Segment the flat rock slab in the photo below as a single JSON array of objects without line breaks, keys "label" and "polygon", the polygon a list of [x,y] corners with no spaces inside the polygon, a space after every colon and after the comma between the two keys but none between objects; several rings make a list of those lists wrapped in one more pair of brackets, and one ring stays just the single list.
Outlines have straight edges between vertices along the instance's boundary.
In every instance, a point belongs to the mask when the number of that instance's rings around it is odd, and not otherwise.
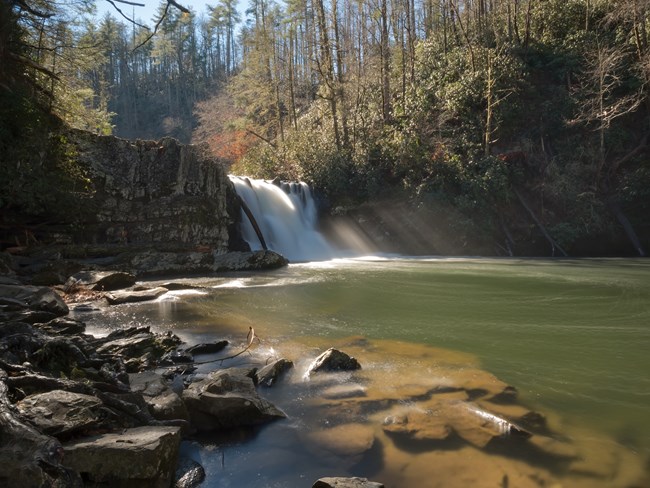
[{"label": "flat rock slab", "polygon": [[113,305],[153,300],[168,292],[168,289],[161,287],[157,287],[155,288],[140,290],[131,290],[117,291],[106,295],[106,298],[109,304]]},{"label": "flat rock slab", "polygon": [[313,484],[312,488],[384,488],[384,484],[380,483],[367,480],[369,479],[355,477],[351,478],[333,477],[326,477],[318,480]]},{"label": "flat rock slab", "polygon": [[64,444],[64,465],[82,474],[86,479],[96,483],[106,483],[111,486],[167,487],[171,485],[176,467],[180,442],[180,427],[139,427],[125,430],[120,433],[89,437]]},{"label": "flat rock slab", "polygon": [[226,348],[229,344],[228,340],[224,340],[211,343],[205,343],[197,344],[186,349],[186,352],[190,353],[194,355],[201,355],[217,353]]}]

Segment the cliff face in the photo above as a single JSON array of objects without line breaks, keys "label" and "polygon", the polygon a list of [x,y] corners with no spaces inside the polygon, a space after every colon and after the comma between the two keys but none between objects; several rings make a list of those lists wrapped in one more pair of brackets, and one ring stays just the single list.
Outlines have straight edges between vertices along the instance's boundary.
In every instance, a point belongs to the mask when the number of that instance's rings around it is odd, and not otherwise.
[{"label": "cliff face", "polygon": [[166,138],[159,141],[131,141],[109,136],[98,136],[85,132],[75,131],[70,134],[70,142],[75,146],[78,160],[88,168],[93,194],[89,202],[94,221],[84,229],[82,239],[93,243],[138,244],[174,244],[209,247],[217,253],[229,250],[229,236],[239,217],[239,208],[233,186],[220,163],[205,153],[200,146],[183,145],[174,139]]}]

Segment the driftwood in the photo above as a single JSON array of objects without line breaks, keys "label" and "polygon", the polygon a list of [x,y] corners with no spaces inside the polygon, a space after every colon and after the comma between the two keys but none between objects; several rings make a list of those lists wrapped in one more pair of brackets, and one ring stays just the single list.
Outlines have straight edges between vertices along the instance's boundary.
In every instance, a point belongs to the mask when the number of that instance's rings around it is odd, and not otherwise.
[{"label": "driftwood", "polygon": [[521,194],[516,189],[512,189],[524,208],[528,213],[539,229],[543,235],[547,240],[550,244],[552,248],[553,256],[555,253],[556,248],[564,257],[568,257],[568,255],[564,249],[553,239],[547,231],[544,226],[527,203]]},{"label": "driftwood", "polygon": [[267,246],[260,228],[259,227],[255,218],[250,209],[246,203],[242,198],[239,198],[242,209],[248,218],[257,236],[260,241],[263,250],[268,250]]}]

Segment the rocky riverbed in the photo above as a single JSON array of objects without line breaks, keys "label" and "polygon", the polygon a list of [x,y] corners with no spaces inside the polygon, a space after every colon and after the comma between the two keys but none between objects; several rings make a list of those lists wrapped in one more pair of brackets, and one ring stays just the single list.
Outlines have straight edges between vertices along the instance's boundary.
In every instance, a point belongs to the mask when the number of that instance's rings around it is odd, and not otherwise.
[{"label": "rocky riverbed", "polygon": [[[258,433],[265,444],[265,453],[254,460],[255,471],[299,468],[302,461],[317,456],[338,478],[327,478],[316,472],[297,485],[295,478],[275,478],[285,486],[299,486],[377,488],[381,486],[512,486],[647,487],[647,469],[626,449],[614,445],[608,455],[573,442],[557,417],[529,409],[519,401],[517,390],[455,353],[417,345],[352,338],[336,344],[324,343],[316,349],[287,344],[270,354],[247,354],[263,347],[252,328],[240,344],[220,340],[199,344],[184,344],[177,335],[140,326],[119,327],[104,334],[88,334],[84,322],[73,319],[81,312],[157,298],[188,284],[176,282],[141,283],[128,272],[86,271],[71,274],[62,285],[54,288],[26,285],[15,276],[3,275],[0,282],[0,482],[6,486],[213,486],[202,465],[181,455],[180,443],[269,424]],[[240,470],[252,469],[249,459],[227,461]],[[297,402],[312,411],[310,417],[298,419]],[[235,357],[249,356],[245,365],[227,367]],[[289,447],[290,441],[303,447],[297,452]]]}]

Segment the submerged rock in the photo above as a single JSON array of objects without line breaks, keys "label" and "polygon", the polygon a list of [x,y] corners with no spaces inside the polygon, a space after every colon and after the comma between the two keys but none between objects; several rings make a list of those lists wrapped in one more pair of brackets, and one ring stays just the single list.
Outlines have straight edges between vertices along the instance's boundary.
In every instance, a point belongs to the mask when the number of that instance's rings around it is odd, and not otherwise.
[{"label": "submerged rock", "polygon": [[318,479],[312,486],[312,488],[384,488],[384,485],[380,483],[371,481],[365,478],[353,477],[354,478],[331,477]]},{"label": "submerged rock", "polygon": [[228,369],[210,373],[206,379],[192,384],[184,391],[182,396],[190,415],[191,422],[197,429],[205,431],[255,425],[286,417],[286,415],[272,404],[258,395],[255,389],[253,381],[244,371],[235,369]]},{"label": "submerged rock", "polygon": [[306,446],[316,454],[322,457],[336,456],[335,464],[347,464],[351,466],[358,463],[364,454],[372,448],[375,442],[375,434],[372,426],[355,423],[339,425],[335,427],[319,430],[312,430],[305,433]]}]

